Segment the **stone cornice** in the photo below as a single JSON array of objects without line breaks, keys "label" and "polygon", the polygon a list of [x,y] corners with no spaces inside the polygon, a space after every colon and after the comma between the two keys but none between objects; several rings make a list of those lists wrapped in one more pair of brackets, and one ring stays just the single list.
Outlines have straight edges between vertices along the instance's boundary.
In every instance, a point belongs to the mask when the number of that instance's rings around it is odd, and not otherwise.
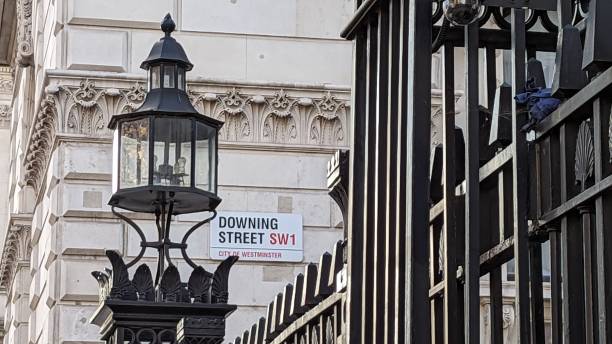
[{"label": "stone cornice", "polygon": [[31,248],[30,242],[31,220],[31,215],[24,216],[22,215],[12,215],[6,232],[0,265],[0,290],[7,291],[10,289],[10,285],[12,281],[17,267],[19,263],[29,263]]},{"label": "stone cornice", "polygon": [[[277,82],[269,81],[259,81],[228,79],[197,77],[187,77],[187,83],[191,86],[213,86],[217,85],[223,87],[238,87],[243,89],[250,88],[266,89],[305,90],[312,90],[316,92],[326,91],[350,93],[351,87],[347,85],[338,85],[330,84]],[[98,80],[111,82],[117,85],[121,83],[132,84],[136,82],[140,82],[144,83],[146,80],[146,75],[142,73],[120,73],[97,71],[82,71],[53,69],[55,70],[46,70],[46,77],[50,84],[54,81],[61,82],[66,82],[71,79],[75,80],[88,79],[94,81]]]},{"label": "stone cornice", "polygon": [[[188,93],[193,104],[200,112],[226,122],[220,134],[220,145],[227,148],[264,150],[321,151],[331,152],[340,147],[347,147],[349,141],[350,91],[346,88],[324,85],[245,83],[230,81],[199,79],[188,83]],[[86,139],[109,139],[112,135],[106,126],[113,114],[129,112],[137,108],[144,99],[146,91],[143,77],[131,78],[135,75],[89,72],[84,74],[92,78],[84,78],[79,74],[62,71],[48,71],[46,76],[48,84],[43,94],[38,113],[35,117],[26,146],[24,183],[40,191],[57,135],[81,136]]]}]

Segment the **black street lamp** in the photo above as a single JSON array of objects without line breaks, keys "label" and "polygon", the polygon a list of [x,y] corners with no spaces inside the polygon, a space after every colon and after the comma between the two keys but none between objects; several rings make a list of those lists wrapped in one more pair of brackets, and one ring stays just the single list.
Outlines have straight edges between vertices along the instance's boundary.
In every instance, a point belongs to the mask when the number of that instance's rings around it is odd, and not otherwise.
[{"label": "black street lamp", "polygon": [[114,131],[114,166],[113,193],[109,205],[137,212],[156,213],[166,206],[172,206],[172,214],[181,214],[214,210],[221,201],[217,195],[217,140],[218,132],[223,123],[207,116],[198,113],[189,100],[186,91],[185,73],[193,68],[182,47],[171,35],[175,25],[168,14],[161,26],[166,35],[155,43],[147,59],[141,63],[141,68],[148,71],[148,83],[149,91],[142,106],[132,113],[113,115],[108,127]]},{"label": "black street lamp", "polygon": [[[204,339],[211,343],[222,342],[226,317],[237,308],[227,304],[229,271],[238,258],[232,256],[220,264],[213,275],[194,262],[186,252],[189,237],[197,229],[212,219],[221,200],[217,195],[218,132],[223,123],[199,113],[192,105],[186,92],[186,73],[194,66],[188,59],[183,48],[171,35],[176,24],[168,13],[160,26],[165,34],[152,48],[148,57],[140,66],[148,72],[148,93],[142,106],[131,113],[113,115],[108,127],[114,131],[113,152],[113,194],[109,202],[114,214],[130,225],[138,234],[141,240],[141,252],[127,265],[117,252],[107,251],[113,270],[92,273],[100,285],[100,306],[91,321],[101,327],[102,339],[109,343],[172,342]],[[198,223],[186,232],[181,242],[171,242],[170,229],[172,215],[209,211],[212,215]],[[158,241],[148,241],[139,226],[116,208],[137,212],[155,214],[158,233]],[[158,251],[156,275],[154,281],[148,265],[141,264],[130,280],[128,269],[140,261],[148,247]],[[183,259],[194,269],[187,283],[183,283],[170,255],[172,249],[180,249]]]}]

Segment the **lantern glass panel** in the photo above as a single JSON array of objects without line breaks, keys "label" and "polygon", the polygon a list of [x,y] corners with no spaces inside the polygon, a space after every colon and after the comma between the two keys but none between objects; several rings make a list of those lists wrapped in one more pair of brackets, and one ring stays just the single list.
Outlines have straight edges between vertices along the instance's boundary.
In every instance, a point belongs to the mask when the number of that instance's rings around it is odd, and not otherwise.
[{"label": "lantern glass panel", "polygon": [[216,193],[216,133],[215,129],[201,122],[196,122],[196,157],[195,180],[196,187],[200,189],[214,193]]},{"label": "lantern glass panel", "polygon": [[160,88],[160,79],[161,81],[160,75],[160,71],[161,67],[158,65],[159,66],[155,66],[151,67],[150,72],[150,83],[151,81],[150,87],[151,89],[155,89]]},{"label": "lantern glass panel", "polygon": [[149,120],[146,118],[121,123],[120,132],[120,147],[119,188],[129,188],[147,185],[149,180],[148,176],[149,150]]},{"label": "lantern glass panel", "polygon": [[154,164],[153,179],[153,184],[157,185],[172,186],[183,186],[187,187],[191,186],[190,180],[191,164],[191,148],[192,120],[187,118],[160,117],[155,119],[154,130],[154,155],[153,160]]},{"label": "lantern glass panel", "polygon": [[177,84],[179,89],[181,90],[185,90],[185,69],[182,67],[178,67],[177,80]]},{"label": "lantern glass panel", "polygon": [[165,64],[163,70],[164,70],[163,85],[164,88],[174,88],[175,86],[175,65]]}]

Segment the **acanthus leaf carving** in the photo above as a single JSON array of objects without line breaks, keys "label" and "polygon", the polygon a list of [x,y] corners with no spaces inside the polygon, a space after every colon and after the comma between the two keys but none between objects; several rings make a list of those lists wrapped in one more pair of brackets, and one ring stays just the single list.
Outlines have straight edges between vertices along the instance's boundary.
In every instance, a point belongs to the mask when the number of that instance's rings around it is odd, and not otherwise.
[{"label": "acanthus leaf carving", "polygon": [[246,95],[239,89],[233,87],[224,93],[199,93],[189,90],[189,96],[194,106],[199,112],[225,122],[219,136],[221,141],[256,142],[286,144],[302,144],[336,146],[344,146],[347,142],[345,127],[349,111],[347,102],[339,99],[329,91],[322,94],[320,98],[300,97],[291,97],[284,89],[280,89],[271,95]]},{"label": "acanthus leaf carving", "polygon": [[233,140],[240,141],[246,140],[251,137],[251,123],[247,115],[247,108],[251,100],[246,97],[242,96],[236,88],[233,88],[224,95],[219,98],[219,102],[220,108],[216,116],[217,119],[226,122],[220,132],[220,137],[227,141]]},{"label": "acanthus leaf carving", "polygon": [[299,143],[299,130],[297,121],[293,113],[299,100],[290,98],[286,92],[282,89],[275,94],[273,98],[267,100],[267,105],[265,108],[262,123],[262,134],[261,138],[263,142],[280,143]]},{"label": "acanthus leaf carving", "polygon": [[341,145],[345,144],[345,131],[343,123],[346,123],[346,104],[335,97],[328,91],[322,99],[314,101],[315,110],[309,121],[309,143],[323,145]]},{"label": "acanthus leaf carving", "polygon": [[115,114],[130,112],[135,110],[141,105],[144,100],[146,92],[142,83],[136,83],[129,88],[125,89],[107,88],[105,89],[97,88],[93,82],[87,79],[82,81],[78,87],[72,86],[59,86],[58,99],[61,112],[65,118],[63,126],[64,130],[69,133],[83,134],[88,136],[101,137],[107,137],[111,135],[111,131],[107,129],[107,125],[111,117]]},{"label": "acanthus leaf carving", "polygon": [[25,183],[38,189],[42,177],[47,167],[49,156],[54,143],[56,132],[79,134],[94,137],[110,137],[111,131],[106,128],[111,115],[133,111],[144,101],[145,91],[142,83],[136,83],[129,88],[123,89],[105,88],[97,88],[92,80],[84,79],[78,86],[64,85],[49,85],[46,89],[47,94],[41,103],[40,111],[34,120],[32,133],[30,138],[25,161]]}]

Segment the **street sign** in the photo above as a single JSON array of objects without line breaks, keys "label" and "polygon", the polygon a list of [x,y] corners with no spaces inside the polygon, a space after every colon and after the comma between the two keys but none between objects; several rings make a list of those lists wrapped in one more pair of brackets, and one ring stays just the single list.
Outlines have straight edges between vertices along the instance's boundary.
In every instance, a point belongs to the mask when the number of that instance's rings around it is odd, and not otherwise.
[{"label": "street sign", "polygon": [[210,231],[210,253],[211,259],[223,260],[230,256],[235,255],[244,261],[273,261],[300,262],[303,258],[303,227],[302,216],[298,214],[288,214],[245,212],[219,212],[216,218],[211,222]]}]

